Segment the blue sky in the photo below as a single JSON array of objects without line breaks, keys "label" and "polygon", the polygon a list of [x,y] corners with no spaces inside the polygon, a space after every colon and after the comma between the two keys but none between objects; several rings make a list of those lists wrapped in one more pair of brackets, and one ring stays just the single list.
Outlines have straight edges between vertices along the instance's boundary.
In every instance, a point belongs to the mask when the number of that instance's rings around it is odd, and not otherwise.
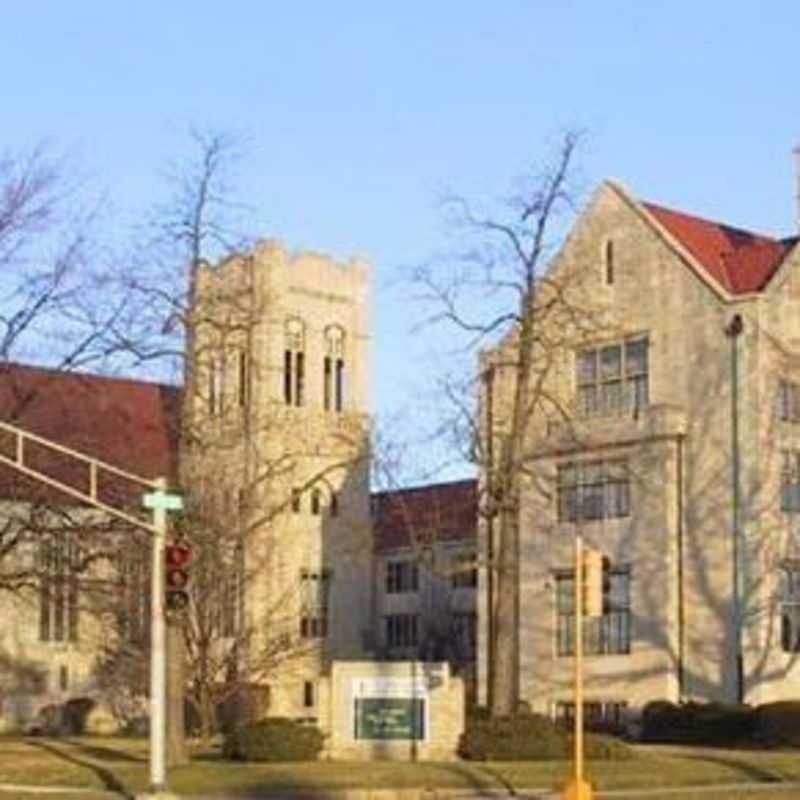
[{"label": "blue sky", "polygon": [[587,189],[608,175],[619,179],[640,196],[737,225],[779,234],[792,233],[795,215],[790,150],[800,139],[797,33],[800,28],[800,2],[577,2],[499,2],[305,3],[114,0],[5,0],[0,35],[0,64],[5,86],[2,115],[3,145],[20,149],[46,138],[76,154],[96,185],[106,191],[121,220],[135,216],[163,193],[158,170],[182,153],[190,126],[230,130],[250,141],[241,190],[253,209],[257,235],[278,237],[293,247],[367,256],[375,268],[374,405],[381,415],[416,409],[434,374],[427,354],[447,344],[443,335],[412,335],[414,312],[399,281],[405,268],[426,259],[441,246],[445,227],[437,199],[449,189],[475,199],[499,198],[566,128],[582,128],[586,133],[578,164]]}]

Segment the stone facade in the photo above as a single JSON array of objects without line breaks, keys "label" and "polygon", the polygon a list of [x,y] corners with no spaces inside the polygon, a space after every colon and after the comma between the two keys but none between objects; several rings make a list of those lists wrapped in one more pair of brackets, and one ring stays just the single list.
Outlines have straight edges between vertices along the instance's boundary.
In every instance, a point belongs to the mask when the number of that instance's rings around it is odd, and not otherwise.
[{"label": "stone facade", "polygon": [[[523,482],[520,516],[520,695],[538,711],[558,712],[571,702],[570,592],[575,535],[611,561],[606,575],[608,608],[601,621],[589,623],[585,689],[590,712],[611,722],[627,709],[637,709],[651,699],[763,702],[797,696],[798,654],[789,577],[796,568],[798,512],[788,511],[796,478],[784,465],[784,453],[798,449],[798,413],[781,411],[776,402],[800,373],[800,250],[793,241],[768,239],[639,202],[618,185],[604,184],[577,222],[555,262],[551,276],[582,316],[581,325],[561,323],[560,344],[545,379],[547,388],[560,402],[560,412],[533,419],[528,447],[531,474]],[[484,698],[488,665],[488,574],[484,571],[481,589],[480,671]],[[495,436],[500,435],[512,385],[499,370],[492,390]],[[499,359],[502,349],[485,355],[483,368]],[[490,529],[483,524],[481,541],[486,548]]]}]

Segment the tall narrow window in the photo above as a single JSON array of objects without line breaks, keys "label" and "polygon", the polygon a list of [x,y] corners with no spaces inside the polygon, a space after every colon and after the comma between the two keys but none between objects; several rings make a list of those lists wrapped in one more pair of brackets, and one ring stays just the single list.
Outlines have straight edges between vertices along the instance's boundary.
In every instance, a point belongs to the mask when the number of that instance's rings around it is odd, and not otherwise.
[{"label": "tall narrow window", "polygon": [[606,285],[610,286],[614,284],[615,271],[614,248],[614,242],[610,239],[606,239],[604,246],[604,280]]},{"label": "tall narrow window", "polygon": [[324,409],[342,412],[344,405],[344,331],[339,325],[332,325],[325,329],[325,337],[326,353],[323,366],[324,396]]},{"label": "tall narrow window", "polygon": [[330,495],[329,508],[329,512],[332,517],[338,516],[339,509],[339,505],[338,494],[333,490]]},{"label": "tall narrow window", "polygon": [[150,563],[147,550],[134,541],[129,540],[122,543],[117,556],[120,581],[120,601],[118,622],[125,641],[140,646],[149,640],[151,614],[150,595]]},{"label": "tall narrow window", "polygon": [[332,406],[332,398],[333,394],[332,389],[332,383],[333,379],[332,374],[332,361],[331,357],[326,355],[324,359],[323,388],[323,404],[325,410],[330,410]]},{"label": "tall narrow window", "polygon": [[296,318],[290,318],[285,325],[285,342],[283,376],[283,387],[284,401],[286,405],[302,406],[304,402],[304,395],[305,365],[304,360],[305,338],[305,327],[302,321]]},{"label": "tall narrow window", "polygon": [[304,404],[304,381],[305,377],[304,356],[304,352],[297,352],[295,355],[295,382],[294,405],[299,407]]},{"label": "tall narrow window", "polygon": [[301,490],[296,488],[291,490],[291,509],[293,513],[300,513],[301,509]]},{"label": "tall narrow window", "polygon": [[315,705],[315,684],[311,681],[304,681],[303,690],[303,706],[306,708],[313,708]]},{"label": "tall narrow window", "polygon": [[245,351],[239,351],[238,356],[238,403],[240,407],[245,407],[249,404],[250,388],[249,360],[248,355]]},{"label": "tall narrow window", "polygon": [[305,570],[301,572],[301,601],[300,634],[302,639],[327,638],[329,621],[328,617],[330,582],[331,584],[331,574],[327,569],[320,572],[312,572]]},{"label": "tall narrow window", "polygon": [[41,641],[78,641],[78,583],[79,553],[77,545],[67,533],[58,533],[43,540],[40,545],[38,559],[40,585],[39,590],[39,633]]},{"label": "tall narrow window", "polygon": [[343,359],[336,359],[335,386],[335,410],[340,413],[343,410],[344,400],[344,364]]},{"label": "tall narrow window", "polygon": [[314,515],[319,515],[321,508],[321,494],[320,490],[315,488],[311,493],[311,513]]},{"label": "tall narrow window", "polygon": [[209,414],[213,416],[222,414],[224,401],[224,382],[225,364],[223,359],[217,359],[210,362],[209,373],[208,404]]}]

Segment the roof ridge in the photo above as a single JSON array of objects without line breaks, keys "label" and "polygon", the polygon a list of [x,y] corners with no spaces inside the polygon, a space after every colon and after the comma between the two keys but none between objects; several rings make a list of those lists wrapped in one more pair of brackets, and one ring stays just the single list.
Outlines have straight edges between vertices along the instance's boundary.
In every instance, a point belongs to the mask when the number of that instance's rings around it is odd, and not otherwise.
[{"label": "roof ridge", "polygon": [[136,384],[146,386],[156,386],[178,391],[182,389],[181,385],[174,383],[169,383],[149,378],[137,378],[129,376],[110,375],[94,372],[89,372],[78,369],[67,369],[51,366],[31,364],[7,360],[0,362],[0,375],[13,369],[44,373],[54,376],[67,376],[92,380]]},{"label": "roof ridge", "polygon": [[390,495],[408,492],[429,490],[430,489],[449,487],[464,484],[477,484],[477,478],[469,478],[465,479],[459,479],[426,484],[421,484],[391,489],[374,490],[369,493],[373,497],[381,495]]},{"label": "roof ridge", "polygon": [[639,200],[641,204],[649,209],[653,208],[670,213],[683,216],[706,224],[713,225],[726,230],[746,234],[750,236],[768,240],[772,242],[779,243],[793,237],[781,237],[774,234],[769,234],[727,223],[718,219],[715,219],[692,212],[688,212],[681,209],[663,205],[649,200]]}]

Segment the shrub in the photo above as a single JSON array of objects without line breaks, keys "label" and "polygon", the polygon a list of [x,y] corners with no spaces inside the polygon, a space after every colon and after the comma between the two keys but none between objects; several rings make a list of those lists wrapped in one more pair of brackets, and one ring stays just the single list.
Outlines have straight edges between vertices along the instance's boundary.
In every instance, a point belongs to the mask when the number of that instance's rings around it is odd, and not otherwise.
[{"label": "shrub", "polygon": [[275,717],[243,724],[236,727],[225,737],[222,753],[229,758],[246,761],[266,761],[273,762],[306,761],[317,759],[323,745],[323,734],[316,726],[301,724],[291,719]]},{"label": "shrub", "polygon": [[642,739],[648,742],[730,747],[746,745],[753,743],[755,719],[753,708],[743,705],[733,705],[689,703],[678,705],[665,701],[654,701],[644,707],[642,717]]},{"label": "shrub", "polygon": [[800,701],[783,701],[765,704],[756,708],[754,712],[754,730],[753,737],[756,743],[766,747],[781,747],[800,748]]},{"label": "shrub", "polygon": [[[481,761],[490,760],[504,761],[517,760],[551,760],[568,758],[572,752],[572,736],[548,718],[538,714],[522,713],[512,717],[492,719],[481,709],[467,719],[466,729],[460,740],[459,753],[464,759]],[[632,756],[632,750],[619,741],[607,736],[587,735],[585,741],[587,757],[599,759],[620,760]]]}]

